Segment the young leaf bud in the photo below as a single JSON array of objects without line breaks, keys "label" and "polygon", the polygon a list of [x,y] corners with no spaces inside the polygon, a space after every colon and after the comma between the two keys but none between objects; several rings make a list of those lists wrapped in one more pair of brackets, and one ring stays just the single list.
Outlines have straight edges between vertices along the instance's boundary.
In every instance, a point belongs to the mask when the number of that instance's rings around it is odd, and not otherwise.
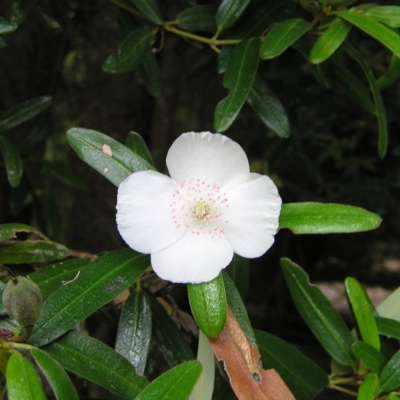
[{"label": "young leaf bud", "polygon": [[36,283],[25,277],[19,276],[8,281],[3,293],[2,299],[4,307],[9,316],[19,323],[23,328],[33,326],[39,317],[42,303],[42,299],[40,290]]}]

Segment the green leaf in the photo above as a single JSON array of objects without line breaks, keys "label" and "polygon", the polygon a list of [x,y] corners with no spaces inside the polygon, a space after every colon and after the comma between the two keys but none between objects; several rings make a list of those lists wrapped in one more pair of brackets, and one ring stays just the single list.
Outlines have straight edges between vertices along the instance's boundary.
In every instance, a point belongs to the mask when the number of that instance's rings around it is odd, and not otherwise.
[{"label": "green leaf", "polygon": [[0,264],[26,264],[50,262],[64,259],[70,255],[70,251],[64,245],[50,241],[26,241],[22,243],[13,244],[6,246],[0,246]]},{"label": "green leaf", "polygon": [[17,24],[18,25],[22,22],[25,17],[27,10],[27,0],[13,0],[11,4],[10,11],[11,17],[11,21]]},{"label": "green leaf", "polygon": [[363,362],[363,363],[367,368],[376,373],[380,373],[385,364],[385,358],[383,354],[372,346],[370,344],[359,341],[352,343],[352,350],[354,355]]},{"label": "green leaf", "polygon": [[6,374],[8,399],[11,400],[47,400],[41,385],[40,379],[32,364],[18,352],[16,350],[11,356],[8,362]]},{"label": "green leaf", "polygon": [[135,153],[143,159],[149,164],[153,166],[155,166],[148,148],[144,140],[141,135],[133,131],[128,133],[126,140],[126,146]]},{"label": "green leaf", "polygon": [[374,7],[369,9],[364,15],[387,25],[392,28],[400,28],[400,6],[381,6],[379,7]]},{"label": "green leaf", "polygon": [[121,292],[129,287],[135,280],[139,279],[149,264],[149,258],[130,249],[121,249],[103,255],[81,270],[81,274],[75,279],[59,289],[46,299],[43,305],[40,317],[36,324],[29,342],[39,347],[46,345],[63,334],[117,296]]},{"label": "green leaf", "polygon": [[341,316],[337,312],[329,301],[316,286],[310,285],[307,274],[298,266],[286,258],[281,258],[281,265],[285,279],[293,300],[301,316],[315,336],[327,352],[336,360],[344,365],[353,366],[355,361],[351,348],[353,340],[349,331]]},{"label": "green leaf", "polygon": [[395,290],[375,308],[379,316],[396,320],[396,321],[400,321],[400,287]]},{"label": "green leaf", "polygon": [[225,131],[229,128],[236,118],[245,102],[250,92],[257,70],[259,59],[259,41],[257,37],[252,39],[244,40],[238,44],[230,55],[226,72],[225,73],[223,82],[224,86],[230,90],[228,96],[219,102],[215,110],[214,121],[214,127],[216,131],[221,132]]},{"label": "green leaf", "polygon": [[376,395],[380,392],[379,391],[380,385],[378,376],[374,373],[368,373],[362,381],[360,386],[358,392],[357,400],[374,400]]},{"label": "green leaf", "polygon": [[11,110],[4,113],[0,116],[0,132],[4,132],[14,128],[33,118],[48,108],[52,102],[52,98],[47,96],[43,96],[30,100],[19,105],[15,107]]},{"label": "green leaf", "polygon": [[[378,152],[380,157],[382,158],[385,156],[387,149],[388,134],[387,129],[387,121],[385,109],[379,88],[377,87],[374,75],[369,65],[359,52],[352,46],[348,42],[345,47],[346,51],[352,58],[356,60],[362,69],[369,83],[372,94],[374,99],[376,112],[378,123],[379,136],[378,139]],[[398,36],[398,40],[400,44],[400,36]]]},{"label": "green leaf", "polygon": [[77,392],[69,377],[59,363],[55,360],[47,353],[41,350],[36,348],[32,348],[30,352],[33,357],[45,376],[51,387],[57,400],[62,400],[66,399],[71,400],[80,400]]},{"label": "green leaf", "polygon": [[379,78],[376,82],[376,84],[379,90],[381,90],[391,85],[397,81],[400,77],[400,58],[394,55],[393,54],[387,71],[387,72]]},{"label": "green leaf", "polygon": [[350,31],[351,25],[347,22],[339,18],[335,18],[332,22],[328,29],[319,37],[316,43],[312,47],[309,59],[311,63],[316,64],[323,62],[331,56],[343,42],[346,38]]},{"label": "green leaf", "polygon": [[155,56],[151,49],[151,48],[146,47],[143,52],[143,61],[139,64],[138,69],[145,85],[150,94],[157,98],[160,95],[162,90],[160,73],[157,61]]},{"label": "green leaf", "polygon": [[235,23],[239,18],[242,14],[245,9],[250,2],[250,0],[222,0],[217,11],[216,18],[216,22],[219,31],[225,30]]},{"label": "green leaf", "polygon": [[249,259],[236,255],[235,253],[231,262],[225,270],[230,277],[233,282],[243,301],[247,298],[249,287],[250,274],[249,265]]},{"label": "green leaf", "polygon": [[198,361],[192,360],[194,361],[188,361],[180,365],[179,365],[163,374],[149,384],[134,400],[167,400],[186,399],[190,394],[194,386],[200,375],[202,369],[201,365]]},{"label": "green leaf", "polygon": [[10,33],[16,30],[18,26],[17,25],[17,24],[6,19],[2,17],[0,17],[0,34],[5,34]]},{"label": "green leaf", "polygon": [[35,228],[24,224],[16,223],[9,223],[7,224],[0,224],[0,242],[3,241],[11,239],[15,239],[17,237],[17,233],[23,232],[30,233],[34,234],[44,239],[48,239],[45,235]]},{"label": "green leaf", "polygon": [[315,234],[344,233],[359,232],[371,230],[380,226],[381,218],[377,215],[361,208],[348,205],[308,202],[302,203],[288,203],[282,205],[279,223],[279,229],[287,228],[296,234]]},{"label": "green leaf", "polygon": [[51,294],[76,277],[79,277],[81,270],[91,261],[88,259],[71,259],[47,266],[29,274],[29,278],[35,282],[39,286],[43,299],[45,299]]},{"label": "green leaf", "polygon": [[43,160],[42,163],[45,169],[62,182],[68,185],[82,190],[86,188],[85,184],[75,175],[71,171],[67,170],[61,166],[47,160]]},{"label": "green leaf", "polygon": [[182,333],[168,315],[163,307],[159,303],[154,296],[146,294],[148,298],[152,313],[153,334],[158,341],[158,348],[170,367],[172,367],[195,358],[190,347],[186,341]]},{"label": "green leaf", "polygon": [[358,331],[363,341],[364,342],[372,346],[379,351],[380,347],[380,340],[377,326],[370,301],[365,291],[359,282],[354,278],[348,277],[345,281],[345,288],[351,311],[356,323]]},{"label": "green leaf", "polygon": [[400,387],[400,351],[397,351],[385,366],[380,374],[379,378],[381,385],[381,392],[389,392],[396,389]]},{"label": "green leaf", "polygon": [[220,273],[216,278],[211,281],[197,284],[188,284],[189,303],[195,320],[199,327],[207,337],[214,337],[225,327],[227,312],[227,303],[224,284],[224,281]]},{"label": "green leaf", "polygon": [[46,119],[39,122],[32,130],[28,135],[24,137],[22,141],[18,144],[18,148],[21,154],[25,155],[30,154],[44,141],[49,131],[50,125],[50,119]]},{"label": "green leaf", "polygon": [[155,40],[155,30],[148,27],[144,27],[133,30],[129,33],[123,41],[119,50],[118,54],[111,54],[106,60],[103,65],[103,69],[105,73],[119,74],[131,72],[133,70],[143,61],[143,56],[145,48],[151,46]]},{"label": "green leaf", "polygon": [[282,138],[287,138],[290,134],[290,126],[288,117],[279,99],[271,91],[264,80],[257,74],[255,78],[249,95],[247,99],[248,104],[250,105],[260,118],[262,122],[278,136]]},{"label": "green leaf", "polygon": [[120,397],[124,399],[131,399],[142,391],[147,384],[147,380],[135,374],[134,369],[128,361],[109,347],[101,342],[87,335],[77,331],[71,331],[55,342],[42,349],[55,359],[66,369],[90,381],[94,382]]},{"label": "green leaf", "polygon": [[393,338],[400,339],[400,322],[396,320],[388,318],[380,317],[375,316],[377,317],[375,317],[379,333],[390,338]]},{"label": "green leaf", "polygon": [[262,59],[271,59],[276,57],[283,53],[287,48],[293,44],[309,30],[313,27],[309,22],[302,19],[290,19],[276,24],[269,30],[263,41],[260,50],[260,55]]},{"label": "green leaf", "polygon": [[141,290],[131,290],[130,294],[124,305],[119,322],[118,327],[115,348],[116,352],[125,357],[135,368],[137,374],[142,375],[144,374],[150,342],[151,334],[151,313],[148,299]]},{"label": "green leaf", "polygon": [[400,57],[400,38],[398,34],[391,29],[372,19],[364,14],[359,14],[356,9],[352,8],[354,9],[340,11],[336,11],[335,14],[344,19],[377,40],[386,47],[390,50],[398,57]]},{"label": "green leaf", "polygon": [[136,7],[152,22],[157,25],[162,25],[164,21],[161,11],[158,6],[155,0],[132,0]]},{"label": "green leaf", "polygon": [[23,165],[22,161],[21,156],[16,147],[5,137],[0,135],[0,150],[3,155],[5,167],[7,172],[7,176],[9,184],[13,187],[17,187],[20,183],[23,172]]},{"label": "green leaf", "polygon": [[255,333],[262,359],[263,368],[268,369],[272,368],[276,370],[290,389],[297,400],[308,400],[313,398],[330,383],[327,374],[315,363],[295,348],[284,341],[266,332],[255,330]]},{"label": "green leaf", "polygon": [[376,115],[375,105],[372,99],[369,91],[354,74],[339,64],[335,70],[335,74],[339,79],[342,84],[345,88],[353,97],[359,104],[363,109],[372,114]]},{"label": "green leaf", "polygon": [[154,170],[154,167],[127,147],[121,144],[115,140],[103,134],[96,131],[82,128],[73,128],[67,131],[67,139],[70,145],[75,151],[80,158],[104,176],[117,187],[127,176],[134,172],[144,170]]},{"label": "green leaf", "polygon": [[199,31],[210,32],[212,33],[216,31],[217,27],[216,22],[216,16],[218,5],[214,4],[209,4],[205,5],[201,5],[192,7],[185,10],[179,14],[176,21],[179,27],[184,30],[191,32]]}]

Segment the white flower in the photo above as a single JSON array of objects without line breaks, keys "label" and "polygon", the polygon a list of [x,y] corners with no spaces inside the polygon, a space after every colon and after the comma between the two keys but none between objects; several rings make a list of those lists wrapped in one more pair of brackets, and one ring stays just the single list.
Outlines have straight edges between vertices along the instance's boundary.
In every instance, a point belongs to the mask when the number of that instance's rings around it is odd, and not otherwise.
[{"label": "white flower", "polygon": [[126,178],[119,186],[117,204],[117,223],[119,232],[127,244],[133,249],[142,253],[151,254],[151,261],[154,271],[163,279],[178,283],[197,283],[211,281],[231,262],[234,253],[247,258],[259,257],[269,249],[274,241],[274,235],[277,231],[281,204],[281,199],[275,185],[269,177],[255,173],[250,173],[248,160],[242,148],[235,142],[225,136],[208,132],[196,133],[190,132],[181,135],[172,145],[165,160],[171,177],[152,171],[144,171],[136,172]]}]

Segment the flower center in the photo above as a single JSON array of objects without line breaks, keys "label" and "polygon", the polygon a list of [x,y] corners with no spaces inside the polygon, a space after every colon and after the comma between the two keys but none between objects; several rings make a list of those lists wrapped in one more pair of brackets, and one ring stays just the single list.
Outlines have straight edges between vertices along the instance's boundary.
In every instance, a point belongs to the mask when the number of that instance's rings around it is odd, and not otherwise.
[{"label": "flower center", "polygon": [[188,232],[198,235],[202,234],[209,235],[213,238],[221,238],[225,232],[220,226],[223,219],[223,213],[225,208],[229,207],[227,195],[221,192],[219,185],[215,184],[210,184],[199,179],[190,179],[188,182],[184,181],[176,185],[170,205],[171,215],[176,229],[183,229],[185,233]]}]

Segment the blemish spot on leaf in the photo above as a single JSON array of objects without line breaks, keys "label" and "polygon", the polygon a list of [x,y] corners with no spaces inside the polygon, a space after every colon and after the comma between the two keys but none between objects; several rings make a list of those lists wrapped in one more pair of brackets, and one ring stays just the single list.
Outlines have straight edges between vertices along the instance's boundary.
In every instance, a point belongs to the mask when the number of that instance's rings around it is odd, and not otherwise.
[{"label": "blemish spot on leaf", "polygon": [[107,144],[103,144],[102,149],[102,153],[108,156],[108,157],[112,157],[112,152],[111,147]]},{"label": "blemish spot on leaf", "polygon": [[259,374],[257,372],[253,372],[252,375],[253,380],[257,383],[260,383],[261,382],[261,378]]},{"label": "blemish spot on leaf", "polygon": [[103,173],[106,174],[107,173],[109,169],[106,167],[105,169],[104,167]]}]

